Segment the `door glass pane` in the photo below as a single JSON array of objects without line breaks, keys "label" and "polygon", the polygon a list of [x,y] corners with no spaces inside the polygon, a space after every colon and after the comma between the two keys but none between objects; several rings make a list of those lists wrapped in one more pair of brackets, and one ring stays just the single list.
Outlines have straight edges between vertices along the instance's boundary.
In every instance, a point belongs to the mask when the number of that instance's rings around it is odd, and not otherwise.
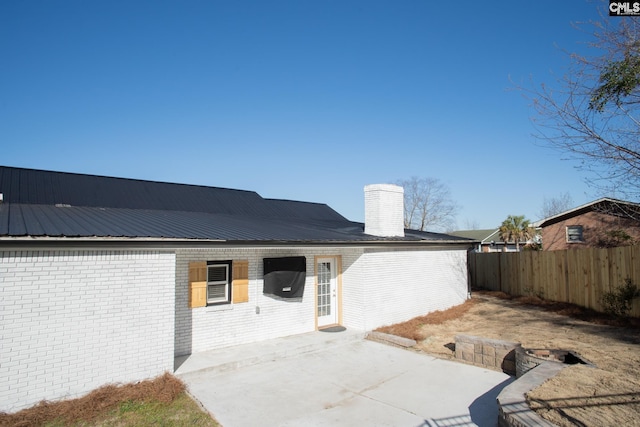
[{"label": "door glass pane", "polygon": [[330,299],[331,285],[331,262],[320,262],[317,266],[318,287],[317,292],[318,296],[317,307],[317,313],[318,317],[331,315],[331,303]]}]

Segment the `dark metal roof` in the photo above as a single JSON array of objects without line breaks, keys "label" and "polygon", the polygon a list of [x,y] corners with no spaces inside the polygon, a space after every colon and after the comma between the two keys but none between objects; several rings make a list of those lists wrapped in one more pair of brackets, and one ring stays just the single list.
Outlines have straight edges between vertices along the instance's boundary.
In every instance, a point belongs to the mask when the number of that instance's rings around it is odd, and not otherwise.
[{"label": "dark metal roof", "polygon": [[349,221],[325,204],[269,199],[264,199],[255,192],[200,186],[136,180],[5,167],[0,167],[0,192],[5,200],[0,205],[0,237],[59,237],[74,238],[89,237],[112,238],[188,239],[233,242],[314,242],[417,241],[467,243],[467,239],[441,234],[406,230],[405,238],[383,238],[364,234],[364,224]]},{"label": "dark metal roof", "polygon": [[242,215],[275,216],[279,214],[269,202],[254,192],[202,186],[148,181],[59,172],[7,167],[0,167],[0,190],[6,203],[46,205],[65,205],[87,207],[99,207],[218,213]]},{"label": "dark metal roof", "polygon": [[253,240],[310,239],[337,235],[326,230],[272,218],[248,217],[214,213],[114,208],[79,207],[18,204],[2,204],[0,208],[0,235],[15,236],[86,237],[125,237],[129,238],[142,237],[223,240]]}]

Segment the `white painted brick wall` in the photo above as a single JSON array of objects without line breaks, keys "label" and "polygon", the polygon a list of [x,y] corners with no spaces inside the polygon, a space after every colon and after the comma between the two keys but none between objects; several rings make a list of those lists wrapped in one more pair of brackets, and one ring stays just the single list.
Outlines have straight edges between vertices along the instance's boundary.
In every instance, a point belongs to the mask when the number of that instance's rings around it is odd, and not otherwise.
[{"label": "white painted brick wall", "polygon": [[[380,251],[355,248],[301,248],[297,249],[258,248],[252,249],[179,250],[176,256],[176,356],[218,348],[261,341],[268,339],[315,331],[315,256],[342,256],[342,310],[344,327],[365,331],[402,321],[437,310],[442,310],[464,302],[467,295],[466,250],[414,250]],[[249,302],[192,309],[188,308],[188,262],[193,261],[230,260],[249,260]],[[262,261],[264,257],[305,256],[307,260],[307,275],[303,300],[284,300],[262,295]],[[256,314],[256,307],[260,307],[260,313]]]},{"label": "white painted brick wall", "polygon": [[365,318],[361,328],[367,330],[404,321],[433,311],[446,309],[464,302],[468,294],[467,286],[468,282],[467,277],[466,250],[411,250],[381,251],[369,250],[357,261],[359,272],[362,272],[363,286],[366,291],[364,295]]},{"label": "white painted brick wall", "polygon": [[[179,250],[176,255],[167,252],[67,251],[0,252],[0,410],[13,411],[45,399],[76,397],[108,382],[127,382],[147,378],[173,369],[173,356],[313,331],[315,327],[315,256],[340,256],[342,261],[342,302],[343,324],[349,328],[367,330],[459,304],[467,298],[466,251],[381,251],[352,248],[325,248],[309,247],[296,249],[274,248]],[[249,259],[249,303],[188,309],[188,262],[192,261]],[[300,300],[285,300],[262,295],[262,258],[281,256],[305,256],[307,260],[307,276],[304,297]]]},{"label": "white painted brick wall", "polygon": [[359,249],[357,252],[349,256],[343,257],[342,286],[342,294],[343,298],[342,302],[343,322],[343,326],[352,329],[365,331],[365,323],[367,308],[365,304],[367,289],[365,281],[363,276],[364,272],[364,266],[360,259],[364,251]]},{"label": "white painted brick wall", "polygon": [[[361,251],[356,249],[304,248],[291,249],[281,248],[254,248],[252,249],[223,249],[181,250],[177,251],[176,272],[176,338],[175,351],[177,356],[224,347],[314,331],[315,327],[315,256],[330,255],[342,255],[342,261],[349,266]],[[231,304],[196,308],[192,309],[188,308],[188,265],[190,261],[249,260],[249,301],[245,303]],[[263,257],[306,256],[307,272],[303,298],[289,300],[263,295]],[[255,310],[259,306],[259,315]]]},{"label": "white painted brick wall", "polygon": [[372,184],[364,187],[365,212],[365,233],[371,235],[387,237],[396,236],[404,236],[404,191],[403,187],[391,184]]},{"label": "white painted brick wall", "polygon": [[175,292],[175,254],[159,251],[36,251],[6,252],[0,252],[0,411],[11,412],[31,405],[43,399],[51,400],[76,397],[107,383],[130,382],[152,377],[173,370],[173,347]]}]

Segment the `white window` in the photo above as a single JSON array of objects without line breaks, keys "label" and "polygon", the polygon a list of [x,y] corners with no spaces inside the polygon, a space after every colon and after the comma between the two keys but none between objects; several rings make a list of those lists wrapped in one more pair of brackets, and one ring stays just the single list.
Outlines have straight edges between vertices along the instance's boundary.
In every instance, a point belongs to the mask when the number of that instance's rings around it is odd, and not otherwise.
[{"label": "white window", "polygon": [[229,303],[231,300],[230,271],[231,261],[211,261],[207,263],[207,304]]},{"label": "white window", "polygon": [[583,235],[583,227],[580,225],[574,225],[572,226],[567,226],[566,230],[566,234],[567,242],[570,243],[575,243],[584,242]]}]

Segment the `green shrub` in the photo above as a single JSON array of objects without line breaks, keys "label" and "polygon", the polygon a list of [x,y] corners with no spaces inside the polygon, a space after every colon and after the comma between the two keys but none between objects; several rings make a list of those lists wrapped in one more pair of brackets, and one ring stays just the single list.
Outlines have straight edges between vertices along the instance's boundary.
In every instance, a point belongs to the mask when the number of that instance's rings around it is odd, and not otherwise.
[{"label": "green shrub", "polygon": [[633,298],[640,297],[640,288],[634,284],[631,278],[627,278],[623,285],[610,292],[606,292],[602,297],[602,304],[606,313],[621,317],[627,317],[632,307]]}]

